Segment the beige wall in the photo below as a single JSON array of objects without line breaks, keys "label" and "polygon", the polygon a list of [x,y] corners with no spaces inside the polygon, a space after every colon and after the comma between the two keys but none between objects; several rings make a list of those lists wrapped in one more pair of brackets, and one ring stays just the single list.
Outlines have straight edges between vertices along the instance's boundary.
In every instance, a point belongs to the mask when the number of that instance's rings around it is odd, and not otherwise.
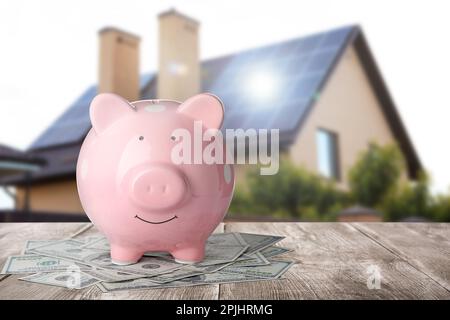
[{"label": "beige wall", "polygon": [[[29,196],[30,202],[30,210],[39,211],[54,211],[68,213],[77,213],[84,212],[81,206],[79,199],[75,180],[56,182],[35,185],[31,187]],[[18,187],[16,192],[17,198],[17,209],[22,209],[24,205],[25,189]]]},{"label": "beige wall", "polygon": [[296,140],[289,151],[290,155],[294,162],[318,173],[316,141],[316,133],[319,128],[325,129],[338,133],[338,143],[341,179],[339,185],[343,187],[347,186],[347,175],[349,170],[355,162],[359,153],[367,148],[369,142],[374,141],[384,145],[395,141],[371,86],[353,47],[349,46],[333,72],[307,118]]},{"label": "beige wall", "polygon": [[183,101],[193,95],[199,93],[200,87],[199,43],[199,38],[198,33],[199,25],[196,21],[173,10],[163,13],[159,17],[159,57],[158,80],[157,97],[163,99],[173,99],[179,101]]},{"label": "beige wall", "polygon": [[139,45],[140,39],[136,36],[126,32],[113,28],[104,28],[99,33],[99,39],[100,43],[99,54],[99,92],[109,92],[118,94],[130,101],[136,101],[139,97]]}]

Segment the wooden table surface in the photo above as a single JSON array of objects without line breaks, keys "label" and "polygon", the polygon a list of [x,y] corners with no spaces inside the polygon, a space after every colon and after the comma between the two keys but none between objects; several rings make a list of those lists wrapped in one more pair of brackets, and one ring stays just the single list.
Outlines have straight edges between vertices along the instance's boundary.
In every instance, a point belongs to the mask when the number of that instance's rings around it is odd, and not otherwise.
[{"label": "wooden table surface", "polygon": [[[198,286],[177,288],[121,291],[109,293],[103,293],[95,286],[79,290],[41,285],[17,280],[20,275],[0,275],[0,299],[450,299],[450,224],[436,223],[244,223],[235,222],[221,224],[216,232],[240,232],[282,235],[286,237],[278,245],[295,250],[285,255],[283,259],[295,261],[295,265],[278,280]],[[0,223],[0,267],[9,255],[20,254],[26,239],[60,239],[68,237],[78,238],[99,233],[90,223]],[[380,289],[368,289],[367,282],[373,269],[378,268],[381,276]]]}]

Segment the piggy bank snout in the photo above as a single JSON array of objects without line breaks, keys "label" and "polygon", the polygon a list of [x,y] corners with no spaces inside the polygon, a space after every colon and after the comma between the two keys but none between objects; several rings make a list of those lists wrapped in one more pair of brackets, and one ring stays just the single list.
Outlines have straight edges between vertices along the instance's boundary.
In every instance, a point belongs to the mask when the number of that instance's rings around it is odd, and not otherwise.
[{"label": "piggy bank snout", "polygon": [[169,209],[175,207],[184,199],[187,191],[187,186],[181,172],[175,169],[157,166],[151,166],[136,173],[132,179],[132,182],[130,195],[133,202],[140,207],[144,209],[155,210]]}]

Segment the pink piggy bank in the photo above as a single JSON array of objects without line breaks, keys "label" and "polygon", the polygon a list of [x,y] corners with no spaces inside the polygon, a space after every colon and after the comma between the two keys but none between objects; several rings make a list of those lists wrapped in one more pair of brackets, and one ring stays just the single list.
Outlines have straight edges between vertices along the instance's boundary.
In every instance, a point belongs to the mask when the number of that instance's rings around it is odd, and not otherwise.
[{"label": "pink piggy bank", "polygon": [[[90,116],[93,128],[87,134],[80,151],[76,172],[78,193],[83,207],[89,218],[110,241],[112,263],[124,265],[137,262],[147,251],[167,251],[180,263],[194,263],[204,259],[206,240],[225,216],[231,200],[234,188],[234,171],[231,164],[225,164],[226,149],[219,131],[224,117],[221,100],[211,94],[199,94],[181,103],[169,100],[143,100],[130,103],[119,96],[112,94],[98,94],[90,104]],[[200,158],[204,151],[211,150],[211,141],[217,141],[215,152],[223,155],[223,160],[208,164]],[[174,156],[193,160],[184,162],[174,161]],[[211,132],[209,142],[202,135]],[[190,135],[192,142],[186,139]]]}]

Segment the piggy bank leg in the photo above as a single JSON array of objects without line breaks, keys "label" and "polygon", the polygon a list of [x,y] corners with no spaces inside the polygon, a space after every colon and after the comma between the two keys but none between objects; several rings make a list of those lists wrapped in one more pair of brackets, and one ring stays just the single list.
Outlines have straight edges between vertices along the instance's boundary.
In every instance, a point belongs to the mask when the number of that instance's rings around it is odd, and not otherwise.
[{"label": "piggy bank leg", "polygon": [[176,248],[169,253],[174,257],[176,262],[186,264],[192,264],[200,262],[204,259],[205,251],[205,243],[201,243],[197,244],[192,244],[180,246]]},{"label": "piggy bank leg", "polygon": [[115,245],[111,245],[111,259],[113,264],[120,265],[128,265],[133,264],[139,261],[143,255],[143,252],[139,251],[134,248],[126,247]]}]

